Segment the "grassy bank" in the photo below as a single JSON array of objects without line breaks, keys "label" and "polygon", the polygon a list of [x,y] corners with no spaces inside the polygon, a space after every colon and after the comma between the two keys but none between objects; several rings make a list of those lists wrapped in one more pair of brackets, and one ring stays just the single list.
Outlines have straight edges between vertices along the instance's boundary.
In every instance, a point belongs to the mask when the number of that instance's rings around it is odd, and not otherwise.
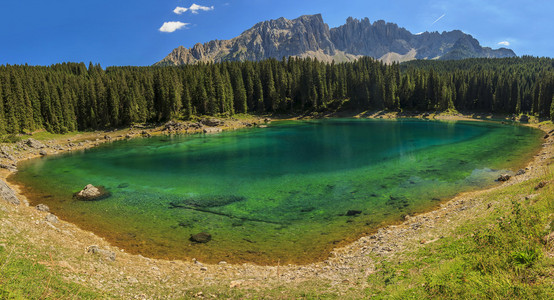
[{"label": "grassy bank", "polygon": [[25,242],[18,244],[8,240],[9,247],[0,247],[0,299],[93,299],[104,298],[107,294],[101,291],[97,291],[80,283],[72,282],[64,279],[60,272],[53,270],[46,265],[50,257],[41,253]]},{"label": "grassy bank", "polygon": [[[554,229],[554,196],[553,171],[550,167],[548,172],[539,178],[527,181],[484,195],[482,201],[488,202],[488,210],[476,219],[461,225],[455,230],[438,241],[408,255],[407,259],[396,261],[379,260],[379,270],[368,278],[369,285],[368,290],[369,295],[380,297],[391,296],[398,298],[451,298],[530,299],[554,299],[554,241],[546,241],[545,237]],[[535,190],[540,182],[547,183],[545,187]]]}]

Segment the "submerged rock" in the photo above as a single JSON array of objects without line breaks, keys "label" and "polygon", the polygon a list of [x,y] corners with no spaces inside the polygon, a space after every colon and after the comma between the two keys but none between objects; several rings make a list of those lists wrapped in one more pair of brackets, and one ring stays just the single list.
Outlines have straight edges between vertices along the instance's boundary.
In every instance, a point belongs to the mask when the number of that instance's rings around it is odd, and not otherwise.
[{"label": "submerged rock", "polygon": [[511,177],[511,176],[507,174],[503,174],[499,176],[497,180],[497,181],[502,182],[508,181]]},{"label": "submerged rock", "polygon": [[385,204],[389,206],[393,207],[399,210],[402,210],[409,206],[410,204],[407,198],[403,196],[394,196],[390,195],[389,198]]},{"label": "submerged rock", "polygon": [[192,242],[199,243],[205,243],[210,242],[212,237],[211,234],[204,232],[202,232],[197,234],[191,235],[190,239]]},{"label": "submerged rock", "polygon": [[208,208],[225,206],[237,202],[244,201],[246,198],[242,196],[230,195],[202,195],[204,196],[191,197],[178,201],[170,202],[170,208],[191,208],[189,207],[198,208]]},{"label": "submerged rock", "polygon": [[89,201],[99,200],[110,196],[110,194],[102,187],[96,187],[91,184],[88,184],[84,189],[79,192],[75,194],[75,197],[80,200]]},{"label": "submerged rock", "polygon": [[303,213],[311,212],[316,209],[314,208],[316,207],[304,207],[306,208],[303,208],[299,211]]},{"label": "submerged rock", "polygon": [[360,210],[348,210],[346,214],[346,216],[355,216],[360,214],[363,212]]}]

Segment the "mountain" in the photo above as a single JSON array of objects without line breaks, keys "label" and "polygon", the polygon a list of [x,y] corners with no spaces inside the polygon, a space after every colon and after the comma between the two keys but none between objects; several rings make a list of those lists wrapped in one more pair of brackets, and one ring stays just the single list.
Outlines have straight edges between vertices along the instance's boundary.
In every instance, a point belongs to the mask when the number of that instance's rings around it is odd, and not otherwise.
[{"label": "mountain", "polygon": [[457,59],[481,57],[498,58],[517,56],[512,50],[504,48],[496,49],[481,46],[475,38],[458,30],[447,32],[428,32],[414,34],[396,24],[380,20],[372,23],[367,18],[360,20],[349,17],[345,24],[336,28],[331,28],[324,22],[320,14],[302,16],[293,20],[283,18],[260,22],[233,39],[227,40],[214,40],[203,44],[199,43],[188,49],[181,46],[175,49],[166,57],[155,65],[164,66],[190,64],[201,62],[241,61],[250,60],[255,61],[271,58],[279,58],[292,56],[316,58],[323,61],[333,61],[341,62],[354,60],[362,56],[369,56],[387,62],[398,62],[416,59]]}]

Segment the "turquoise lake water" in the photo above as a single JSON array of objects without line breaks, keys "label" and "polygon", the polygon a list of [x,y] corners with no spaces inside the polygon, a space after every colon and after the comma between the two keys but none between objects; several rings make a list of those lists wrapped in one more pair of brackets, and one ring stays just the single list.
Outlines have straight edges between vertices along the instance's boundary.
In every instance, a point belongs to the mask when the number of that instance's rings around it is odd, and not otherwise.
[{"label": "turquoise lake water", "polygon": [[[535,154],[541,143],[541,131],[525,127],[484,122],[452,122],[413,120],[376,120],[330,119],[326,120],[273,122],[268,128],[245,129],[213,135],[167,136],[135,139],[110,143],[88,150],[22,162],[10,181],[25,186],[24,192],[34,204],[46,203],[58,217],[92,231],[129,252],[157,258],[184,259],[196,258],[204,262],[251,262],[262,264],[306,263],[324,259],[334,247],[349,242],[384,225],[401,220],[404,215],[426,211],[461,192],[494,185],[499,174],[513,171],[522,166]],[[97,201],[77,201],[72,195],[88,184],[105,187],[111,194],[109,198]],[[211,233],[213,240],[203,245],[189,241],[190,235],[201,232]]]}]

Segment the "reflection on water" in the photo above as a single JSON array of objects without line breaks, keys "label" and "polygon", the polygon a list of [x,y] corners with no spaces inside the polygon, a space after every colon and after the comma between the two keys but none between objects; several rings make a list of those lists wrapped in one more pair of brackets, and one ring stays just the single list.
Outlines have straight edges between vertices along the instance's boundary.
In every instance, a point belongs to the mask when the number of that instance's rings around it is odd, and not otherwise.
[{"label": "reflection on water", "polygon": [[[385,224],[399,220],[403,215],[427,210],[459,192],[491,185],[500,173],[523,164],[540,145],[540,131],[529,128],[488,123],[446,122],[411,120],[390,121],[333,119],[329,120],[298,122],[276,122],[268,128],[258,128],[213,135],[158,137],[116,142],[82,152],[24,162],[10,180],[25,185],[28,196],[35,202],[48,204],[55,214],[84,228],[93,231],[130,252],[152,257],[173,258],[195,258],[208,262],[252,262],[265,264],[310,262],[325,258],[333,247],[352,240]],[[71,196],[89,183],[103,186],[113,194],[110,198],[93,202],[76,201]],[[200,232],[210,233],[213,239],[206,243],[193,243],[188,238]]]}]

